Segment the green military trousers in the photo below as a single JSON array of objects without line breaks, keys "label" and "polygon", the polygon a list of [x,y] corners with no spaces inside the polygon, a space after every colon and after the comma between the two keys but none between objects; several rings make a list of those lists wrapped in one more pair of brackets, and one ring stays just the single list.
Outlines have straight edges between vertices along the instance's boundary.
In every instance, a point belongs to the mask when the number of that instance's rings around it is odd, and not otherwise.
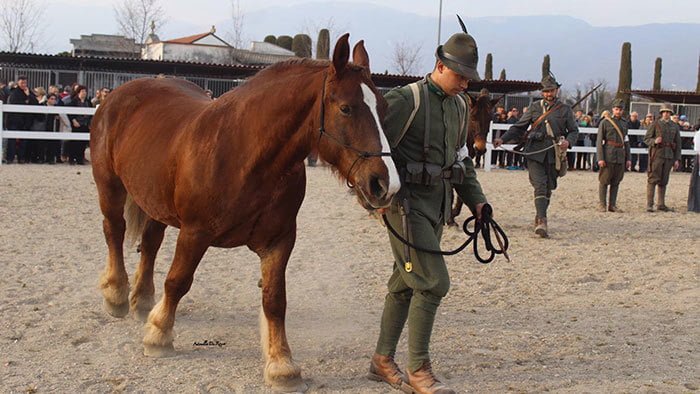
[{"label": "green military trousers", "polygon": [[527,161],[529,180],[534,189],[534,202],[536,210],[536,216],[539,218],[547,218],[547,209],[549,205],[552,193],[557,187],[557,172],[554,164],[548,162],[546,157],[544,163],[529,159]]},{"label": "green military trousers", "polygon": [[619,163],[606,163],[605,167],[600,168],[599,173],[599,181],[601,185],[618,185],[623,180],[625,172],[625,164]]},{"label": "green military trousers", "polygon": [[[447,294],[450,284],[449,276],[443,256],[417,251],[410,247],[411,272],[407,272],[405,265],[406,259],[404,244],[389,233],[394,261],[393,271],[388,283],[388,293],[386,297],[381,323],[380,333],[376,349],[377,354],[387,355],[395,353],[398,341],[406,321],[408,321],[408,353],[409,357],[407,368],[411,373],[422,367],[423,362],[429,360],[429,347],[432,330],[437,310],[442,298]],[[411,211],[408,217],[411,233],[408,238],[403,232],[401,215],[395,203],[387,214],[388,221],[402,236],[418,246],[435,250],[439,249],[443,226],[442,222],[434,223],[417,211]]]},{"label": "green military trousers", "polygon": [[650,169],[648,175],[648,184],[655,184],[661,186],[665,186],[669,183],[670,173],[674,164],[674,159],[667,159],[660,157],[656,157],[649,163]]}]

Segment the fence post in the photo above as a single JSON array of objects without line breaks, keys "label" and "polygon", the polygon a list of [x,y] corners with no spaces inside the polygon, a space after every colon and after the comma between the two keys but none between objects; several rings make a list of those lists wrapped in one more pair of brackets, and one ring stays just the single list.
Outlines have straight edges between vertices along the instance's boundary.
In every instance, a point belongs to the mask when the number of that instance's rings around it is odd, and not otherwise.
[{"label": "fence post", "polygon": [[489,125],[489,131],[486,138],[486,152],[483,157],[484,163],[484,171],[489,172],[491,171],[491,161],[493,146],[492,139],[493,135],[493,121],[491,121]]},{"label": "fence post", "polygon": [[0,158],[0,166],[2,166],[2,161],[3,161],[5,157],[3,149],[4,147],[3,142],[4,120],[3,103],[4,102],[0,101],[0,153],[3,157]]}]

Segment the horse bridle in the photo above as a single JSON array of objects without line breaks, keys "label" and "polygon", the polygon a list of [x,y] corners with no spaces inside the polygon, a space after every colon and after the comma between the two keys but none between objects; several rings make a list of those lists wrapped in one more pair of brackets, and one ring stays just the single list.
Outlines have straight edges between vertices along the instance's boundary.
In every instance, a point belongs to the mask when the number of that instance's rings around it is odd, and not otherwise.
[{"label": "horse bridle", "polygon": [[347,144],[328,132],[325,128],[325,88],[328,76],[328,74],[326,74],[323,81],[320,108],[320,113],[319,142],[324,135],[332,141],[343,148],[347,149],[356,153],[358,157],[352,165],[348,174],[348,178],[352,174],[352,170],[359,159],[364,159],[374,157],[390,157],[392,152],[371,152],[358,149],[351,145]]}]

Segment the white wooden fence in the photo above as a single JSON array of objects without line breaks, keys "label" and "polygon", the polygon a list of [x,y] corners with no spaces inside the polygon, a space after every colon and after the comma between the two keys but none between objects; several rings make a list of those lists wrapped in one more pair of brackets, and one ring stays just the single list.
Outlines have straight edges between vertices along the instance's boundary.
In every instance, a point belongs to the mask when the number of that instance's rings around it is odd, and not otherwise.
[{"label": "white wooden fence", "polygon": [[[513,149],[516,145],[509,144],[505,144],[498,148],[494,148],[492,143],[493,139],[494,131],[499,130],[508,130],[511,126],[511,124],[497,124],[492,122],[490,126],[490,130],[487,136],[487,149],[484,155],[483,161],[484,171],[491,171],[492,168],[491,161],[494,150]],[[596,153],[596,147],[594,146],[589,147],[573,146],[566,152]],[[590,134],[597,134],[598,130],[597,128],[579,128],[579,133]],[[648,154],[648,148],[631,148],[631,154]],[[629,135],[645,136],[646,130],[640,129],[638,130],[628,130]],[[682,149],[682,155],[688,155],[693,156],[697,153],[691,149]],[[681,137],[693,137],[695,132],[691,131],[681,131]]]},{"label": "white wooden fence", "polygon": [[80,115],[94,115],[96,108],[88,108],[65,106],[20,105],[4,104],[0,101],[0,153],[2,151],[4,139],[28,139],[51,140],[60,140],[64,141],[68,140],[89,141],[90,137],[89,133],[65,133],[46,131],[47,132],[36,131],[4,130],[4,119],[5,113],[63,114]]}]

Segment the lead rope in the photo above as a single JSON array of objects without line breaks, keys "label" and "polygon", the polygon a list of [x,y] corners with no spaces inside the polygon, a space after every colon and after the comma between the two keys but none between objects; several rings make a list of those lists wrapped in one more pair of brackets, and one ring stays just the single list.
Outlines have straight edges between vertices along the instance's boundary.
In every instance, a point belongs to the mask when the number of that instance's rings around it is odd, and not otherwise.
[{"label": "lead rope", "polygon": [[[482,219],[477,221],[476,216],[472,216],[465,221],[463,225],[463,231],[469,237],[462,245],[455,249],[450,251],[437,250],[421,247],[407,240],[398,233],[394,227],[390,224],[386,214],[382,215],[383,220],[387,227],[394,237],[404,244],[418,251],[445,256],[454,255],[465,249],[469,244],[473,242],[473,249],[474,255],[479,262],[483,264],[488,264],[499,254],[503,254],[507,261],[510,261],[507,251],[509,244],[508,237],[498,223],[492,218],[493,210],[490,204],[484,204],[481,213]],[[479,234],[481,234],[485,248],[489,253],[488,258],[483,258],[480,254],[478,248],[478,244]],[[499,247],[499,248],[494,247],[491,238],[491,227]],[[406,272],[412,271],[412,263],[407,259],[405,266]],[[469,228],[470,222],[474,222],[474,229],[472,232]]]}]

